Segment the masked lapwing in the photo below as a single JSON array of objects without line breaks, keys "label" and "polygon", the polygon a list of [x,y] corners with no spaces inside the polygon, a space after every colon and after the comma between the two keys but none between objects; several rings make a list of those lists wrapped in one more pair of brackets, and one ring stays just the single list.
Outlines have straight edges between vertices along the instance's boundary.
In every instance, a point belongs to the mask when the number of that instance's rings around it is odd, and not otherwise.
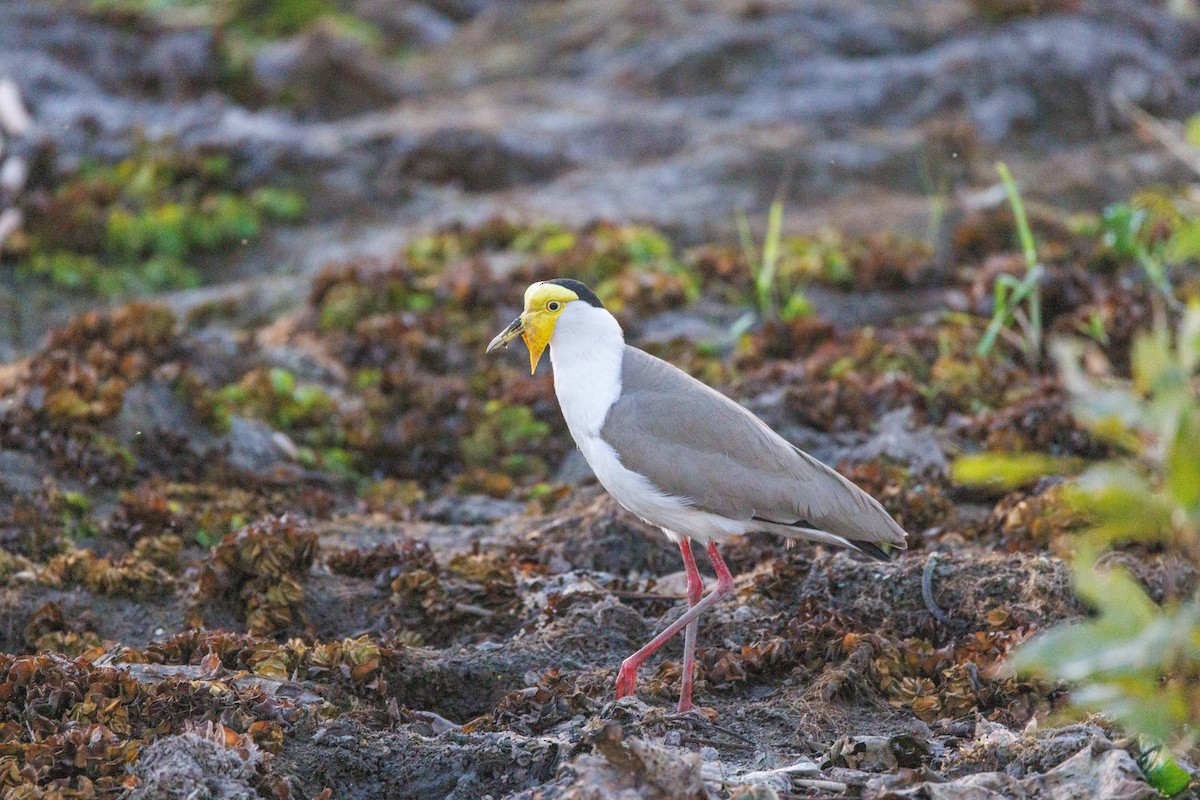
[{"label": "masked lapwing", "polygon": [[[626,343],[619,323],[592,291],[579,281],[560,279],[532,284],[525,293],[523,313],[488,344],[488,354],[520,336],[528,347],[532,372],[549,345],[556,394],[569,431],[601,484],[621,505],[678,543],[687,575],[689,609],[622,664],[615,684],[618,699],[634,692],[638,667],[657,649],[682,630],[685,634],[680,711],[690,710],[698,618],[708,608],[732,592],[734,581],[716,546],[732,536],[761,531],[845,547],[884,560],[892,549],[906,548],[905,533],[878,502],[835,471],[786,441],[748,410],[670,364]],[[717,577],[717,587],[706,598],[691,548],[692,540],[705,546]]]}]

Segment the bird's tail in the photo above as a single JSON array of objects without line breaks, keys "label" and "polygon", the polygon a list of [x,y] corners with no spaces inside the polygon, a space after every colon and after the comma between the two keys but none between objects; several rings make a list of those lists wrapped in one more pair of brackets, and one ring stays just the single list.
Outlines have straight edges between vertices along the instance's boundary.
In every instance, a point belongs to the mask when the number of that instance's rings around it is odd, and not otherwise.
[{"label": "bird's tail", "polygon": [[887,561],[891,559],[895,551],[902,548],[888,542],[877,542],[857,540],[813,528],[765,521],[759,521],[763,530],[786,537],[789,547],[794,541],[805,540],[834,545],[854,550],[879,561]]}]

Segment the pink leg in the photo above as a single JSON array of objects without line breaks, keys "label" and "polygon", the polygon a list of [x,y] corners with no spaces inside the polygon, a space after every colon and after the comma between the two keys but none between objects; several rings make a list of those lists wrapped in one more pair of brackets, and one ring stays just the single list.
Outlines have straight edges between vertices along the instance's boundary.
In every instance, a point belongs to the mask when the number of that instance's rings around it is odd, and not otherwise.
[{"label": "pink leg", "polygon": [[[677,711],[681,713],[691,710],[692,706],[691,696],[694,677],[694,666],[696,642],[698,633],[698,619],[694,619],[685,627],[685,640],[681,682],[681,693]],[[694,607],[701,600],[703,592],[703,583],[692,553],[690,539],[683,539],[680,543],[680,548],[688,578],[688,599],[689,607]]]},{"label": "pink leg", "polygon": [[707,551],[718,578],[718,584],[714,591],[693,605],[674,622],[656,636],[652,640],[622,663],[617,679],[616,694],[618,699],[632,694],[635,690],[637,670],[657,649],[699,617],[709,607],[733,591],[733,578],[716,548],[715,543],[709,543]]}]

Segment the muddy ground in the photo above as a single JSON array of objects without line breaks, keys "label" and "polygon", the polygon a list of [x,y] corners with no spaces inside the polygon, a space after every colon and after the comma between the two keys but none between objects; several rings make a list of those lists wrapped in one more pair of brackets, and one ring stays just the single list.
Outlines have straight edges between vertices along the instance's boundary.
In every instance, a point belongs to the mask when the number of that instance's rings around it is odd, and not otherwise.
[{"label": "muddy ground", "polygon": [[[16,84],[32,124],[4,140],[28,174],[0,206],[22,211],[22,229],[0,247],[9,310],[0,391],[0,789],[6,797],[416,798],[1151,797],[1136,742],[1101,719],[1073,717],[1063,688],[1011,673],[1005,655],[1041,628],[1088,613],[1071,591],[1070,535],[1080,522],[1059,510],[1057,478],[1009,491],[955,485],[948,466],[961,453],[1034,451],[1091,462],[1113,453],[1074,419],[1054,366],[1006,334],[989,357],[978,356],[996,276],[1025,268],[992,162],[1004,157],[1019,177],[1047,274],[1042,288],[1047,332],[1088,339],[1086,365],[1096,375],[1128,375],[1131,340],[1162,304],[1134,258],[1104,238],[1100,212],[1149,188],[1187,209],[1189,170],[1121,112],[1131,104],[1170,120],[1200,111],[1200,26],[1154,2],[1005,3],[916,0],[883,4],[347,2],[299,32],[214,26],[210,19],[108,3],[0,3],[0,77]],[[681,645],[673,642],[643,670],[636,697],[613,701],[618,664],[686,606],[678,550],[603,494],[572,445],[554,401],[548,363],[530,377],[521,352],[484,358],[485,343],[518,312],[527,283],[561,275],[591,283],[622,322],[628,338],[716,386],[876,496],[910,533],[910,548],[889,562],[754,535],[725,546],[739,591],[701,620],[695,712],[675,714]],[[784,281],[806,293],[812,315],[739,324],[756,306],[753,267],[736,234],[737,210],[747,210],[756,241],[785,174]],[[1159,600],[1189,596],[1198,583],[1191,563],[1148,547],[1115,553]],[[1174,273],[1178,297],[1200,295],[1193,266]],[[347,20],[372,26],[368,39],[345,33]]]}]

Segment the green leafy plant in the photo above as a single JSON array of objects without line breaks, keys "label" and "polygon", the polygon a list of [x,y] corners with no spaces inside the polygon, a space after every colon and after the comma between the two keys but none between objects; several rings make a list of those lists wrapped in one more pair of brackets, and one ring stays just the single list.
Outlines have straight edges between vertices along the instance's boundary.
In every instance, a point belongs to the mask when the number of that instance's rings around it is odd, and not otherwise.
[{"label": "green leafy plant", "polygon": [[320,19],[334,15],[337,11],[337,5],[331,0],[224,0],[218,6],[232,26],[261,36],[274,37],[290,35],[300,32]]},{"label": "green leafy plant", "polygon": [[436,303],[432,293],[422,288],[412,275],[404,273],[378,277],[373,280],[362,280],[356,272],[350,271],[333,277],[318,299],[318,328],[323,331],[352,331],[359,322],[374,315],[388,314],[407,311],[417,313],[429,311]]},{"label": "green leafy plant", "polygon": [[280,367],[248,373],[239,383],[228,386],[220,391],[220,399],[240,413],[265,420],[280,431],[290,431],[300,428],[319,427],[330,423],[336,415],[335,403],[324,390],[315,385],[299,385],[291,372]]},{"label": "green leafy plant", "polygon": [[1142,193],[1127,203],[1114,204],[1104,211],[1101,222],[1102,244],[1118,257],[1134,259],[1140,266],[1150,282],[1173,309],[1181,307],[1171,283],[1169,268],[1200,257],[1200,217],[1191,208],[1181,207],[1170,198],[1158,193]]},{"label": "green leafy plant", "polygon": [[1133,379],[1124,383],[1097,384],[1081,370],[1077,349],[1064,343],[1054,348],[1065,385],[1074,400],[1076,416],[1094,432],[1117,445],[1126,455],[1091,469],[1068,487],[1067,502],[1088,524],[1079,536],[1073,565],[1076,591],[1096,609],[1094,617],[1053,627],[1019,648],[1012,661],[1018,670],[1073,684],[1072,701],[1080,707],[1102,712],[1144,738],[1154,752],[1146,771],[1162,792],[1178,792],[1187,784],[1163,743],[1187,747],[1194,743],[1200,706],[1200,596],[1157,604],[1125,568],[1102,566],[1100,555],[1114,546],[1132,543],[1157,545],[1179,553],[1194,564],[1200,564],[1200,332],[1200,304],[1194,304],[1185,312],[1173,338],[1164,325],[1136,340],[1132,355]]},{"label": "green leafy plant", "polygon": [[131,156],[115,163],[87,162],[53,188],[46,203],[29,209],[27,255],[18,267],[24,274],[40,277],[63,289],[107,295],[195,287],[201,277],[192,262],[200,254],[238,245],[258,236],[267,220],[294,221],[303,216],[306,202],[301,194],[267,186],[246,194],[234,179],[229,159],[224,156],[202,156],[146,144]]},{"label": "green leafy plant", "polygon": [[1170,286],[1160,254],[1151,250],[1160,251],[1162,245],[1153,245],[1146,241],[1146,232],[1151,226],[1151,217],[1149,211],[1125,202],[1106,207],[1102,217],[1102,242],[1116,254],[1135,259],[1154,285],[1166,294],[1170,294]]},{"label": "green leafy plant", "polygon": [[1187,789],[1191,782],[1191,774],[1182,768],[1168,749],[1159,745],[1150,744],[1145,746],[1139,763],[1149,783],[1166,797],[1172,797]]},{"label": "green leafy plant", "polygon": [[1014,489],[1029,485],[1048,475],[1057,475],[1077,471],[1077,466],[1072,460],[1059,458],[1041,453],[1023,453],[1003,454],[990,452],[959,457],[952,466],[952,478],[959,483],[1001,489]]},{"label": "green leafy plant", "polygon": [[207,413],[218,418],[230,418],[234,413],[266,422],[279,431],[286,432],[296,446],[294,458],[306,467],[323,470],[353,480],[359,477],[355,457],[346,447],[350,425],[332,396],[320,386],[299,383],[289,370],[277,368],[251,370],[238,382],[218,390],[211,402],[215,409]]},{"label": "green leafy plant", "polygon": [[1001,161],[996,167],[1005,188],[1013,214],[1026,265],[1025,275],[1021,278],[1006,274],[999,276],[994,285],[994,297],[992,317],[976,349],[980,356],[989,356],[1002,332],[1015,326],[1020,331],[1020,346],[1032,363],[1040,359],[1042,344],[1042,331],[1040,285],[1044,272],[1038,260],[1035,242],[1016,184],[1007,165]]},{"label": "green leafy plant", "polygon": [[503,472],[516,476],[541,473],[546,469],[537,454],[550,433],[550,426],[535,417],[531,409],[525,406],[511,406],[494,400],[487,403],[483,415],[470,434],[461,441],[460,448],[465,462],[470,466],[483,467],[493,465],[499,458]]},{"label": "green leafy plant", "polygon": [[90,499],[83,493],[72,491],[63,491],[51,496],[51,503],[59,508],[63,532],[69,537],[75,539],[93,537],[96,532],[96,526],[91,518],[92,504]]},{"label": "green leafy plant", "polygon": [[844,286],[852,285],[854,277],[849,249],[854,245],[835,229],[825,228],[813,235],[807,236],[790,237],[781,243],[780,281],[794,280],[799,276],[819,280],[831,285]]},{"label": "green leafy plant", "polygon": [[[754,273],[755,294],[759,317],[764,321],[789,321],[812,313],[811,305],[801,288],[784,280],[780,270],[780,264],[784,203],[781,191],[768,209],[767,226],[761,246],[756,248],[747,218],[743,211],[738,213],[737,222],[739,237],[744,256]],[[745,318],[734,327],[747,327],[754,320]]]}]

